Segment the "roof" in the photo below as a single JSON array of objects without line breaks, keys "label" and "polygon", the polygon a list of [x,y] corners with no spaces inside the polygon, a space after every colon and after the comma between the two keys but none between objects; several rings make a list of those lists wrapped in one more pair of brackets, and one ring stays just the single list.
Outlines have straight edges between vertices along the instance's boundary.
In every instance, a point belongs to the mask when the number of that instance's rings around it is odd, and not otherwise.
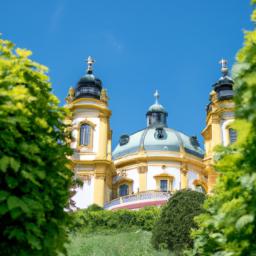
[{"label": "roof", "polygon": [[[174,151],[179,152],[182,147],[188,153],[200,158],[203,158],[204,152],[200,147],[196,139],[196,137],[192,137],[188,136],[183,133],[170,128],[157,128],[149,127],[145,129],[137,132],[129,136],[127,134],[128,140],[127,138],[127,143],[120,143],[123,145],[118,144],[114,150],[112,154],[114,160],[128,155],[133,154],[141,150],[148,151]],[[162,133],[160,137],[158,137],[158,132]]]},{"label": "roof", "polygon": [[165,112],[165,110],[163,106],[160,104],[156,103],[152,105],[151,105],[148,110],[150,112]]}]

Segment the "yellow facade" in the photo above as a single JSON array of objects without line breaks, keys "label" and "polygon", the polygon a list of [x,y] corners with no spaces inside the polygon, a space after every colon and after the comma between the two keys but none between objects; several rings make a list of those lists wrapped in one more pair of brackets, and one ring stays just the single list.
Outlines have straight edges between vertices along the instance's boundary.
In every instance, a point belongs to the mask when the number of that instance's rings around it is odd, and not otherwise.
[{"label": "yellow facade", "polygon": [[[205,147],[205,154],[202,160],[203,153],[200,155],[191,153],[185,143],[181,143],[182,137],[176,133],[177,138],[180,148],[176,151],[166,146],[163,150],[158,148],[148,152],[142,143],[139,149],[136,153],[128,153],[119,158],[112,158],[112,132],[110,128],[110,122],[111,112],[108,106],[108,98],[106,90],[100,87],[100,93],[93,95],[96,97],[75,97],[75,92],[84,93],[84,91],[79,92],[79,85],[76,89],[70,88],[67,100],[67,106],[70,110],[72,114],[68,121],[71,126],[71,130],[73,133],[70,143],[74,151],[72,158],[72,167],[74,171],[82,180],[91,184],[87,191],[91,196],[89,202],[103,207],[106,203],[119,196],[119,187],[126,184],[129,189],[128,196],[154,190],[159,192],[161,180],[167,180],[168,191],[172,192],[178,189],[185,189],[189,188],[196,189],[197,186],[201,186],[208,193],[212,192],[218,175],[213,167],[214,163],[214,150],[217,145],[225,145],[230,143],[229,132],[229,126],[234,117],[230,113],[234,112],[234,104],[232,99],[221,99],[215,89],[210,94],[210,102],[207,112],[205,129],[202,131]],[[89,143],[85,145],[80,145],[81,127],[84,123],[91,127],[91,132],[87,139]],[[92,65],[93,61],[91,58],[88,62],[88,68],[87,75],[81,79],[81,84],[85,83],[86,76],[89,76],[88,84],[82,89],[87,90],[91,83]],[[162,107],[157,101],[160,96],[156,93],[157,100],[153,106]],[[99,88],[96,79],[92,93]],[[189,143],[194,136],[188,138]],[[168,125],[161,129],[168,129]],[[227,75],[225,69],[223,75]],[[121,197],[120,202],[125,199]],[[85,196],[87,192],[83,192]],[[225,78],[225,76],[218,81]]]},{"label": "yellow facade", "polygon": [[214,90],[210,94],[210,99],[211,109],[207,112],[206,121],[206,126],[202,133],[203,138],[204,136],[205,148],[205,156],[203,161],[205,165],[205,170],[207,174],[208,178],[207,186],[208,188],[208,192],[212,193],[218,175],[213,167],[214,161],[214,150],[216,146],[220,145],[224,145],[223,140],[224,135],[228,141],[229,139],[227,132],[223,132],[222,125],[223,121],[233,122],[233,116],[225,118],[225,113],[234,113],[234,104],[232,99],[226,100],[218,100],[217,94]]},{"label": "yellow facade", "polygon": [[[79,131],[82,124],[88,124],[92,129],[90,136],[90,142],[83,154],[91,157],[91,159],[77,160],[73,158],[73,167],[75,170],[77,166],[81,166],[85,169],[88,167],[92,167],[93,171],[77,171],[76,173],[83,181],[86,177],[93,176],[94,180],[93,201],[92,203],[98,204],[98,205],[103,207],[105,202],[111,200],[111,195],[110,191],[112,190],[112,176],[114,168],[111,159],[111,142],[112,144],[111,131],[109,125],[109,120],[112,112],[108,109],[106,91],[104,99],[82,98],[74,100],[69,100],[67,107],[70,109],[74,116],[77,112],[82,110],[86,117],[87,109],[91,111],[94,110],[99,113],[98,116],[99,122],[98,127],[96,127],[96,124],[91,121],[87,120],[79,122],[74,128],[77,129],[76,148],[78,153],[83,146],[79,144],[80,139],[80,135]],[[93,144],[97,142],[95,136],[98,136],[98,143],[97,152],[93,152]],[[98,135],[94,132],[96,128],[98,129]]]}]

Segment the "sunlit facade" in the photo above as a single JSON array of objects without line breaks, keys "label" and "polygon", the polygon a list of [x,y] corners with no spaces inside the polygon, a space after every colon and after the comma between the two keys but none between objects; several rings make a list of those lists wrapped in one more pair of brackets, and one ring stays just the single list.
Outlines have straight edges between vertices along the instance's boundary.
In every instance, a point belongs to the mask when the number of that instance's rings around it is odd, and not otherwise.
[{"label": "sunlit facade", "polygon": [[124,208],[131,209],[136,209],[147,206],[158,206],[164,204],[172,195],[175,191],[187,188],[205,193],[210,193],[215,183],[217,175],[212,166],[213,162],[213,148],[219,144],[227,145],[236,141],[236,132],[230,126],[234,118],[233,110],[234,106],[233,99],[233,82],[229,75],[225,59],[221,61],[222,67],[222,76],[214,85],[210,95],[210,102],[207,107],[206,126],[202,133],[205,143],[205,152],[200,146],[196,137],[187,135],[168,126],[168,112],[159,102],[160,95],[156,90],[155,95],[155,103],[148,108],[145,121],[145,128],[134,133],[121,135],[118,145],[112,150],[112,136],[109,121],[111,116],[111,112],[108,107],[108,97],[105,89],[103,89],[101,80],[95,77],[93,73],[93,59],[89,56],[87,74],[81,78],[75,88],[70,88],[67,99],[67,107],[72,111],[72,116],[69,121],[71,128],[71,146],[73,150],[72,167],[75,173],[83,182],[83,186],[76,189],[73,199],[76,203],[76,208],[85,208],[94,203],[111,210]]}]

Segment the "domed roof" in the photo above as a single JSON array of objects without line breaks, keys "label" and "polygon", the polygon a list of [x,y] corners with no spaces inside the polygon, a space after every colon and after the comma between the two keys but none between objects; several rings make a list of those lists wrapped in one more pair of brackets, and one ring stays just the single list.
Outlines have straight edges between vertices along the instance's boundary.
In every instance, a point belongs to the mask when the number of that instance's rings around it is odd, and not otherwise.
[{"label": "domed roof", "polygon": [[170,128],[162,127],[149,127],[145,129],[135,133],[129,136],[128,135],[122,136],[120,142],[114,150],[112,155],[114,160],[128,155],[133,154],[141,150],[146,151],[172,151],[179,152],[183,147],[186,152],[194,155],[200,158],[203,158],[204,152],[200,147],[196,137],[190,137],[181,132],[175,130]]},{"label": "domed roof", "polygon": [[85,76],[81,77],[81,78],[78,82],[76,88],[79,88],[85,86],[94,86],[100,89],[102,89],[102,84],[101,80],[97,78],[92,74],[86,74]]},{"label": "domed roof", "polygon": [[93,72],[92,66],[94,62],[94,60],[89,55],[87,62],[88,64],[87,73],[79,80],[75,89],[75,98],[84,98],[82,97],[88,98],[86,97],[100,99],[100,95],[102,88],[102,83],[100,79],[96,78]]},{"label": "domed roof", "polygon": [[213,85],[214,91],[217,92],[218,96],[218,99],[221,100],[231,99],[232,98],[234,94],[233,89],[234,82],[231,77],[228,76],[228,73],[227,60],[223,59],[220,62],[221,66],[222,65],[221,69],[222,75],[218,81]]},{"label": "domed roof", "polygon": [[165,112],[165,111],[164,107],[160,104],[158,103],[154,103],[156,104],[151,105],[148,110],[150,112]]}]

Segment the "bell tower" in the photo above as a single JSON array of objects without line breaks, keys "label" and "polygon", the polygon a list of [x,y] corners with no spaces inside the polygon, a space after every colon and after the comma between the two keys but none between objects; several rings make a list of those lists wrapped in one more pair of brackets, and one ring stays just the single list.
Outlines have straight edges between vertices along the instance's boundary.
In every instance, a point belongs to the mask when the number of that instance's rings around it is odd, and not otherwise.
[{"label": "bell tower", "polygon": [[236,139],[236,134],[234,130],[229,126],[234,120],[234,115],[233,88],[234,82],[229,76],[228,66],[226,60],[222,59],[219,63],[221,64],[221,69],[222,75],[218,81],[213,85],[213,89],[210,93],[210,101],[206,109],[207,114],[206,117],[206,126],[202,133],[203,138],[204,136],[205,150],[205,154],[204,161],[208,175],[208,192],[211,192],[216,182],[217,174],[213,168],[214,158],[214,150],[215,146],[220,145],[226,146],[231,143]]},{"label": "bell tower", "polygon": [[109,123],[111,112],[108,106],[108,98],[106,90],[102,88],[102,81],[93,75],[93,65],[95,62],[92,57],[88,57],[87,62],[88,67],[86,73],[78,82],[75,88],[70,87],[68,96],[66,99],[68,107],[71,113],[70,123],[71,129],[71,147],[73,151],[72,159],[72,167],[75,173],[83,181],[83,186],[76,189],[75,194],[72,199],[78,208],[85,208],[93,203],[103,207],[105,202],[111,200],[112,180],[112,176],[113,166],[111,158],[111,132]]}]

